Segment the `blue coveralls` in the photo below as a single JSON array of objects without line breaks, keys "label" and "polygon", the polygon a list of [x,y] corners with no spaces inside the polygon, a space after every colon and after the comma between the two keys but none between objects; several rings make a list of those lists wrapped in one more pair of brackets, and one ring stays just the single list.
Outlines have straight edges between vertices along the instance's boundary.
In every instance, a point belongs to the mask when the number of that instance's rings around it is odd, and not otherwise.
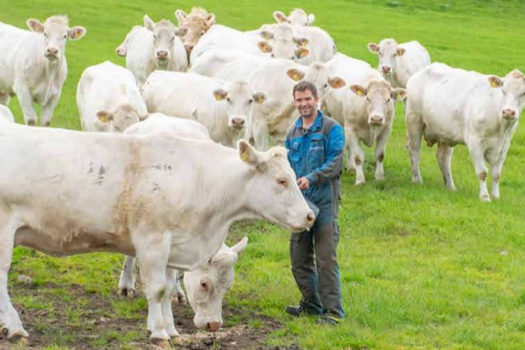
[{"label": "blue coveralls", "polygon": [[305,176],[309,181],[311,187],[302,191],[305,198],[319,208],[315,223],[309,231],[291,235],[290,252],[293,274],[302,296],[301,305],[311,312],[339,317],[344,317],[344,312],[342,307],[340,278],[336,250],[339,238],[338,221],[338,207],[340,196],[339,192],[345,142],[343,128],[336,122],[319,111],[312,126],[307,130],[302,129],[302,118],[300,117],[287,133],[285,145],[288,150],[288,159],[298,178]]}]

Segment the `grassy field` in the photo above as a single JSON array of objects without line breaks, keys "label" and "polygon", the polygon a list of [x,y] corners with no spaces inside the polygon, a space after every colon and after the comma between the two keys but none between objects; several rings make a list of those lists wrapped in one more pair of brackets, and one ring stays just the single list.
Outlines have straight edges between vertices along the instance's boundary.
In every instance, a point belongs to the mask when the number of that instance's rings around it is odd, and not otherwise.
[{"label": "grassy field", "polygon": [[[433,149],[424,148],[421,162],[424,185],[416,186],[411,183],[402,110],[398,105],[397,117],[385,160],[386,182],[373,181],[372,153],[368,150],[366,167],[367,185],[354,188],[354,174],[345,174],[342,181],[341,234],[339,250],[344,306],[348,317],[341,325],[333,328],[318,327],[312,318],[292,319],[283,313],[284,307],[300,300],[290,271],[288,249],[289,233],[264,223],[240,223],[234,227],[229,238],[232,242],[246,234],[251,241],[236,267],[236,283],[226,299],[227,306],[272,317],[285,325],[267,338],[268,345],[285,346],[296,342],[302,349],[379,349],[383,350],[418,349],[525,349],[525,220],[523,207],[525,191],[525,130],[519,126],[504,166],[501,184],[501,200],[483,204],[477,199],[478,183],[465,147],[456,147],[452,169],[458,191],[450,192],[444,188]],[[504,75],[515,67],[525,71],[525,28],[524,24],[525,2],[518,0],[397,0],[340,0],[283,2],[277,1],[230,0],[216,1],[206,0],[196,4],[216,13],[217,22],[243,29],[251,29],[272,21],[271,11],[303,7],[316,14],[316,24],[327,30],[335,38],[340,51],[376,65],[377,58],[367,52],[366,43],[393,36],[399,42],[417,39],[429,50],[432,60],[486,73]],[[66,308],[66,321],[85,327],[83,311],[99,310],[102,315],[143,321],[142,328],[117,330],[107,326],[96,339],[85,341],[81,348],[133,348],[133,342],[146,341],[144,299],[122,300],[114,296],[122,257],[110,254],[96,254],[66,258],[51,258],[24,248],[16,248],[10,280],[15,307],[45,313],[31,329],[46,349],[79,349],[77,334],[65,332],[57,326],[57,308]],[[183,1],[55,0],[0,0],[0,21],[23,27],[30,16],[42,20],[55,13],[69,14],[70,25],[84,25],[88,30],[87,37],[77,42],[69,42],[67,50],[69,73],[52,126],[79,129],[74,95],[79,76],[87,66],[107,60],[124,64],[113,52],[132,25],[139,24],[145,12],[155,20],[162,18],[174,19],[173,12],[178,8],[189,10],[193,3]],[[40,293],[26,293],[27,287],[16,281],[18,273],[31,276]],[[22,119],[17,100],[13,99],[10,106],[20,123]],[[248,321],[235,317],[227,320],[227,328]],[[260,323],[253,319],[249,327],[261,327]],[[92,298],[106,302],[93,305]],[[25,315],[21,314],[22,321],[28,325]]]}]

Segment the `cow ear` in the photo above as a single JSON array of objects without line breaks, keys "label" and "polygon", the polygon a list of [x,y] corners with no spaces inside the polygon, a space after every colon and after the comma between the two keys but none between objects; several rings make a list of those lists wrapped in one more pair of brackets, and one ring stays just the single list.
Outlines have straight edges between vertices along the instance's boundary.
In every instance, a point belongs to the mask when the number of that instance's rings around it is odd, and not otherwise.
[{"label": "cow ear", "polygon": [[226,98],[227,96],[227,91],[226,91],[223,89],[220,88],[215,90],[214,89],[213,94],[214,96],[217,101],[220,101]]},{"label": "cow ear", "polygon": [[175,35],[181,37],[185,36],[187,33],[188,28],[183,27],[176,29]]},{"label": "cow ear", "polygon": [[303,47],[298,47],[295,52],[296,56],[297,59],[301,59],[309,55],[310,51],[307,49]]},{"label": "cow ear", "polygon": [[308,24],[309,26],[313,24],[315,20],[315,15],[313,14],[309,14],[308,17]]},{"label": "cow ear", "polygon": [[302,47],[306,47],[308,44],[308,39],[304,38],[293,38],[293,41],[297,46]]},{"label": "cow ear", "polygon": [[68,37],[72,40],[76,40],[80,39],[86,35],[87,31],[84,27],[80,26],[76,26],[74,27],[69,29],[68,32]]},{"label": "cow ear", "polygon": [[289,69],[286,74],[293,80],[295,81],[299,81],[303,79],[305,75],[305,73],[297,69],[293,68],[294,69]]},{"label": "cow ear", "polygon": [[509,75],[515,79],[520,79],[525,80],[525,76],[519,69],[515,69],[508,74]]},{"label": "cow ear", "polygon": [[237,243],[233,246],[230,248],[237,254],[238,254],[242,252],[246,247],[248,243],[248,238],[245,236]]},{"label": "cow ear", "polygon": [[405,89],[401,88],[394,88],[396,89],[391,89],[391,97],[400,101],[401,101],[405,100],[407,96],[407,92]]},{"label": "cow ear", "polygon": [[497,76],[492,75],[488,77],[488,81],[490,82],[491,87],[496,88],[503,86],[503,79]]},{"label": "cow ear", "polygon": [[285,22],[286,23],[290,23],[289,19],[287,17],[283,12],[279,11],[274,11],[273,14],[273,16],[277,23],[281,23]]},{"label": "cow ear", "polygon": [[332,88],[337,89],[343,87],[346,83],[342,78],[335,76],[337,77],[332,77],[328,79],[328,83]]},{"label": "cow ear", "polygon": [[361,96],[366,96],[367,92],[367,89],[359,85],[351,85],[350,88],[350,90],[354,92],[356,95]]},{"label": "cow ear", "polygon": [[258,93],[253,94],[253,98],[256,103],[258,104],[262,104],[266,100],[266,96],[265,94],[261,92],[256,92]]},{"label": "cow ear", "polygon": [[270,40],[274,37],[272,33],[266,30],[262,31],[260,31],[259,34],[262,38],[266,40]]},{"label": "cow ear", "polygon": [[144,25],[144,27],[151,31],[155,30],[154,29],[155,24],[151,18],[146,14],[143,19]]},{"label": "cow ear", "polygon": [[373,43],[369,43],[368,46],[369,51],[372,53],[377,54],[379,51],[379,46],[377,44]]},{"label": "cow ear", "polygon": [[177,9],[174,14],[178,22],[178,25],[181,26],[185,19],[186,19],[187,15],[184,10],[178,9]]},{"label": "cow ear", "polygon": [[247,142],[241,139],[238,143],[238,149],[241,160],[249,164],[254,166],[258,166],[260,162],[260,158],[257,151]]},{"label": "cow ear", "polygon": [[30,18],[32,19],[28,19],[26,23],[31,30],[31,31],[39,33],[43,33],[45,28],[44,29],[44,25],[36,19]]},{"label": "cow ear", "polygon": [[205,21],[208,28],[215,24],[215,14],[213,13],[209,13],[206,18]]},{"label": "cow ear", "polygon": [[125,42],[120,45],[120,46],[116,48],[115,52],[118,56],[123,57],[125,57],[127,54],[127,43]]},{"label": "cow ear", "polygon": [[398,46],[396,49],[396,52],[397,56],[403,56],[406,50],[403,48]]},{"label": "cow ear", "polygon": [[113,120],[113,116],[110,112],[103,110],[96,112],[97,119],[101,122],[105,124],[106,124],[112,121]]},{"label": "cow ear", "polygon": [[260,50],[265,53],[268,53],[272,51],[272,47],[271,46],[268,42],[264,41],[259,41],[257,45]]}]

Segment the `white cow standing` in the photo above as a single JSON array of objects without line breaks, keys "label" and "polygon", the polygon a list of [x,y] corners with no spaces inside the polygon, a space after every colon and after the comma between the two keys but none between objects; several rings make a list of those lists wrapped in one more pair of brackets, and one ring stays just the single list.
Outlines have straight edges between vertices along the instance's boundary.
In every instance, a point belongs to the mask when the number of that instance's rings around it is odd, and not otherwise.
[{"label": "white cow standing", "polygon": [[[222,245],[232,223],[244,219],[264,219],[278,224],[295,233],[311,228],[315,218],[296,184],[296,178],[288,162],[284,148],[274,148],[266,152],[258,152],[245,142],[240,140],[237,150],[206,141],[176,138],[165,132],[149,136],[108,133],[89,133],[58,129],[40,129],[8,123],[0,131],[0,149],[10,149],[12,152],[0,152],[0,203],[0,236],[2,243],[0,247],[0,322],[7,338],[11,340],[28,336],[9,298],[7,287],[7,276],[14,246],[23,245],[54,255],[63,255],[102,251],[116,252],[137,257],[148,306],[148,328],[151,340],[165,346],[170,337],[177,335],[171,311],[171,274],[167,273],[168,267],[191,271],[216,254]],[[105,168],[103,175],[91,169]]]},{"label": "white cow standing", "polygon": [[136,80],[130,71],[122,67],[108,61],[86,68],[80,78],[77,89],[76,99],[81,121],[82,129],[86,131],[121,132],[131,125],[147,118],[147,108],[137,86]]},{"label": "white cow standing", "polygon": [[24,30],[4,23],[0,23],[0,73],[0,103],[7,106],[9,102],[11,93],[15,93],[19,100],[24,116],[24,122],[29,125],[36,125],[37,115],[33,105],[33,101],[42,106],[41,118],[40,123],[44,126],[48,126],[52,119],[54,110],[60,97],[62,88],[67,76],[67,66],[65,54],[66,39],[76,40],[82,38],[86,33],[86,28],[77,26],[69,28],[67,16],[51,16],[43,24],[35,19],[28,19],[27,24],[31,31]]},{"label": "white cow standing", "polygon": [[451,190],[455,190],[450,168],[453,147],[458,144],[467,144],[480,184],[479,198],[483,201],[491,201],[486,182],[488,172],[485,161],[492,165],[492,198],[500,198],[499,183],[503,163],[509,148],[511,139],[518,125],[518,119],[525,105],[525,78],[522,72],[514,70],[502,78],[492,75],[484,75],[476,72],[453,68],[441,63],[435,63],[412,76],[407,86],[408,96],[406,107],[406,118],[408,139],[407,145],[412,165],[412,182],[422,182],[419,166],[421,142],[423,136],[429,146],[439,143],[436,156],[442,173],[445,185]]},{"label": "white cow standing", "polygon": [[248,122],[248,118],[254,105],[263,104],[266,95],[254,91],[249,84],[244,81],[228,82],[191,73],[157,71],[151,74],[143,88],[142,94],[150,112],[160,112],[165,114],[198,121],[207,128],[212,140],[231,147],[243,136]]},{"label": "white cow standing", "polygon": [[428,51],[417,41],[412,41],[399,44],[393,39],[388,38],[381,40],[380,44],[370,43],[368,45],[369,52],[379,55],[379,61],[378,70],[382,73],[384,78],[394,87],[400,87],[405,88],[410,77],[431,63]]},{"label": "white cow standing", "polygon": [[0,106],[0,121],[3,122],[9,122],[14,123],[14,117],[11,111],[7,106],[1,105]]},{"label": "white cow standing", "polygon": [[205,10],[199,7],[193,7],[189,14],[178,8],[175,12],[175,16],[178,22],[179,28],[185,28],[187,31],[183,38],[183,42],[189,59],[192,50],[199,40],[215,23],[215,14],[209,13]]},{"label": "white cow standing", "polygon": [[143,85],[149,75],[155,70],[186,71],[188,67],[188,61],[186,51],[180,37],[186,34],[187,29],[183,28],[178,29],[169,20],[161,20],[156,23],[152,21],[150,17],[146,15],[144,17],[144,26],[134,26],[126,36],[125,40],[117,47],[116,52],[119,56],[126,57],[126,68],[132,72],[137,80],[138,87]]}]

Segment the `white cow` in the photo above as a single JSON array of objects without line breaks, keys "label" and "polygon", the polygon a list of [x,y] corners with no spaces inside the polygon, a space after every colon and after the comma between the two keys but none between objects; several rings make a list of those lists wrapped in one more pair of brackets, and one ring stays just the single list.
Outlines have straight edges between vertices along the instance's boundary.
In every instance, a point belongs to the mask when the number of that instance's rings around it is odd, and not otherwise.
[{"label": "white cow", "polygon": [[143,85],[149,75],[156,69],[175,71],[186,71],[188,67],[188,61],[184,45],[179,37],[186,35],[187,29],[183,28],[178,29],[169,20],[161,20],[155,24],[148,15],[144,15],[144,27],[140,26],[134,26],[126,36],[125,40],[117,47],[116,52],[119,56],[126,57],[126,66],[134,75],[137,81],[139,87]]},{"label": "white cow", "polygon": [[199,7],[193,7],[188,15],[183,10],[179,9],[175,11],[175,16],[178,21],[179,27],[187,30],[183,41],[189,59],[192,49],[199,40],[215,23],[215,14],[209,13],[205,10]]},{"label": "white cow", "polygon": [[122,132],[129,126],[147,117],[147,108],[137,87],[136,80],[130,71],[122,67],[107,61],[106,62],[86,68],[80,78],[77,89],[76,99],[81,121],[82,129],[88,131],[118,132]]},{"label": "white cow", "polygon": [[0,321],[6,337],[10,340],[28,336],[9,298],[7,287],[7,276],[14,246],[23,245],[54,255],[64,255],[103,250],[136,256],[148,305],[148,328],[151,340],[165,346],[171,335],[177,335],[171,311],[171,274],[167,273],[168,268],[193,270],[218,252],[233,222],[245,219],[262,219],[279,224],[293,232],[301,232],[310,228],[315,218],[296,184],[296,178],[286,158],[286,151],[279,147],[260,153],[241,140],[236,150],[207,141],[176,138],[165,132],[149,136],[80,132],[68,130],[32,128],[15,124],[7,124],[0,131],[0,149],[10,149],[12,152],[0,152],[0,203],[0,314]]},{"label": "white cow", "polygon": [[10,122],[14,123],[14,117],[11,111],[7,106],[1,105],[0,106],[0,122]]},{"label": "white cow", "polygon": [[296,8],[291,11],[289,16],[286,16],[283,12],[279,11],[274,11],[273,16],[277,23],[281,23],[285,22],[293,25],[304,26],[308,26],[312,25],[315,20],[315,15],[311,13],[312,14],[307,14],[304,10],[299,8]]},{"label": "white cow", "polygon": [[149,112],[160,112],[165,114],[198,121],[208,129],[212,140],[227,146],[234,146],[237,140],[243,136],[248,119],[254,105],[261,105],[265,99],[265,94],[257,93],[245,81],[227,82],[191,73],[155,71],[148,79],[143,88],[143,96]]},{"label": "white cow", "polygon": [[33,101],[42,106],[40,125],[46,126],[50,124],[54,110],[59,100],[62,88],[67,76],[67,66],[65,54],[66,39],[76,40],[82,38],[86,32],[85,28],[78,26],[69,29],[67,16],[51,16],[43,24],[35,19],[28,19],[27,24],[31,31],[24,30],[4,23],[0,23],[0,52],[4,53],[0,57],[0,103],[8,106],[11,93],[15,93],[19,100],[24,116],[25,123],[29,125],[36,125],[37,116],[33,106]]},{"label": "white cow", "polygon": [[412,41],[399,44],[393,39],[383,39],[379,44],[371,43],[368,44],[369,52],[379,55],[379,62],[378,69],[386,80],[390,82],[393,87],[400,87],[405,88],[410,77],[431,63],[428,51],[417,41]]},{"label": "white cow", "polygon": [[502,78],[492,75],[484,75],[476,72],[453,68],[441,63],[435,63],[415,74],[410,80],[407,87],[408,97],[406,108],[406,117],[408,136],[407,146],[412,164],[412,181],[422,182],[419,166],[421,139],[422,135],[429,146],[438,143],[437,158],[447,188],[455,190],[450,168],[453,147],[458,144],[467,144],[480,184],[479,198],[483,201],[490,201],[486,180],[488,173],[485,161],[492,165],[492,197],[500,198],[499,185],[502,166],[509,148],[511,139],[518,124],[518,119],[525,105],[525,78],[522,72],[514,70]]},{"label": "white cow", "polygon": [[187,292],[188,300],[195,313],[194,319],[194,323],[197,328],[201,328],[213,331],[217,331],[223,323],[222,316],[222,303],[224,296],[232,287],[234,280],[234,264],[237,260],[239,254],[247,246],[248,240],[246,236],[231,248],[224,244],[215,256],[195,269],[184,273],[184,283]]}]

